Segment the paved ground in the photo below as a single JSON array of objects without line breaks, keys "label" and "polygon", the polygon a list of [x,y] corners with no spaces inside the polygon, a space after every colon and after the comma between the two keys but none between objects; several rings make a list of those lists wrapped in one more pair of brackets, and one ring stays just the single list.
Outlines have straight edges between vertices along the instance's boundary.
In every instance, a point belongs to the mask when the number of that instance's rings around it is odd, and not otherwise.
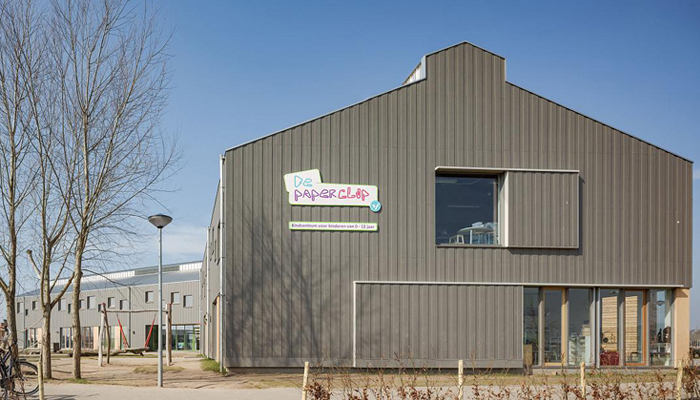
[{"label": "paved ground", "polygon": [[75,400],[88,399],[111,400],[139,399],[158,400],[196,400],[200,399],[215,400],[247,399],[254,400],[298,400],[301,396],[300,389],[286,388],[256,389],[235,389],[231,390],[219,389],[194,389],[172,388],[142,387],[132,387],[108,385],[73,384],[52,384],[45,387],[46,400]]},{"label": "paved ground", "polygon": [[[177,353],[173,359],[173,367],[166,367],[164,374],[164,385],[168,388],[197,389],[257,389],[280,388],[300,388],[302,380],[301,370],[285,372],[283,371],[247,370],[243,372],[233,372],[225,376],[215,372],[203,371],[201,365],[202,359],[195,353]],[[87,383],[101,385],[112,385],[138,387],[155,387],[157,379],[156,371],[157,359],[152,353],[143,357],[135,356],[113,357],[110,364],[100,368],[95,357],[82,358],[82,377]],[[53,374],[54,380],[49,384],[60,385],[71,383],[72,373],[72,359],[65,357],[55,357],[53,361]]]}]

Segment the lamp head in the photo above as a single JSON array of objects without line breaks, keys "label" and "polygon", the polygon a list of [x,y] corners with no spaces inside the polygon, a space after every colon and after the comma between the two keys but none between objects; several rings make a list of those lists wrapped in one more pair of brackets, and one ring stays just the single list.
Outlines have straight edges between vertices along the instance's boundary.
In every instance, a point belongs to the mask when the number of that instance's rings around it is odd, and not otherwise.
[{"label": "lamp head", "polygon": [[162,214],[157,214],[148,217],[149,222],[153,225],[159,229],[163,228],[169,224],[172,220],[170,216]]}]

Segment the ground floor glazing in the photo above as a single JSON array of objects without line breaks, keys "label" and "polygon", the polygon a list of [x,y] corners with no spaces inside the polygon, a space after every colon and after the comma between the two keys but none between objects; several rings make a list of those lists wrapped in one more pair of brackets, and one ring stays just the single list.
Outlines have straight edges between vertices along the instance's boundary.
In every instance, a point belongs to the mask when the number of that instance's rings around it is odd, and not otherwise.
[{"label": "ground floor glazing", "polygon": [[525,366],[556,367],[567,366],[576,367],[582,362],[590,366],[605,367],[612,366],[665,367],[672,366],[673,291],[668,289],[536,287],[525,287],[523,293],[523,357]]}]

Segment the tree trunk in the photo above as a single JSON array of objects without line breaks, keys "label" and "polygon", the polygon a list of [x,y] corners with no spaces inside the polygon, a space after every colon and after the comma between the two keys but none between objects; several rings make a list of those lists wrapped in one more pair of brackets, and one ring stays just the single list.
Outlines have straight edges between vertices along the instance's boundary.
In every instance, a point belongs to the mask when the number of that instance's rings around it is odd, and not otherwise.
[{"label": "tree trunk", "polygon": [[[17,327],[16,324],[16,303],[14,298],[10,299],[7,295],[6,297],[7,320],[8,326],[8,334],[12,336],[10,336],[11,340],[15,340],[16,338]],[[13,344],[10,341],[9,344]]]},{"label": "tree trunk", "polygon": [[[73,379],[81,379],[81,347],[82,339],[81,334],[80,311],[80,288],[82,272],[79,266],[75,270],[75,275],[73,283],[72,301],[73,303],[72,317],[73,325],[72,323],[73,353]],[[76,263],[77,265],[80,261],[78,259]]]},{"label": "tree trunk", "polygon": [[46,306],[43,315],[43,324],[41,350],[43,357],[43,374],[45,379],[52,379],[51,351],[52,344],[51,341],[51,309]]}]

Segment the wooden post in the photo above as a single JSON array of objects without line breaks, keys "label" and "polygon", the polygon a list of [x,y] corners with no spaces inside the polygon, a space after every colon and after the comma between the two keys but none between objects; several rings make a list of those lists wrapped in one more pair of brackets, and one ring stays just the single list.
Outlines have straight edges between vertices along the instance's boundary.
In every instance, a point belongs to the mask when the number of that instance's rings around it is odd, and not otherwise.
[{"label": "wooden post", "polygon": [[585,367],[585,362],[581,362],[580,365],[580,379],[581,391],[583,398],[586,398],[586,394],[587,392],[586,388]]},{"label": "wooden post", "polygon": [[674,397],[678,400],[682,399],[683,386],[682,388],[683,382],[683,372],[684,362],[681,362],[678,367],[677,370],[676,388],[675,392],[676,396]]},{"label": "wooden post", "polygon": [[105,334],[105,317],[104,310],[101,314],[100,329],[98,337],[99,337],[98,356],[98,364],[99,368],[104,366],[103,361],[103,346]]},{"label": "wooden post", "polygon": [[460,359],[458,365],[458,399],[461,400],[463,399],[463,394],[464,374],[463,375],[464,368],[464,363],[462,359]]},{"label": "wooden post", "polygon": [[168,367],[172,365],[172,303],[168,303],[166,308],[167,312],[166,325],[166,345],[167,363]]},{"label": "wooden post", "polygon": [[44,358],[43,349],[43,344],[41,341],[39,344],[40,354],[40,356],[38,366],[38,374],[39,398],[40,400],[44,400],[45,399],[44,394],[44,381],[43,372],[44,374],[43,367]]},{"label": "wooden post", "polygon": [[108,318],[108,315],[105,307],[103,307],[103,311],[105,319],[105,324],[107,340],[107,364],[110,364],[111,342],[111,331]]},{"label": "wooden post", "polygon": [[303,386],[302,396],[302,400],[306,400],[307,398],[307,387],[308,381],[309,367],[309,363],[307,360],[304,365]]}]

